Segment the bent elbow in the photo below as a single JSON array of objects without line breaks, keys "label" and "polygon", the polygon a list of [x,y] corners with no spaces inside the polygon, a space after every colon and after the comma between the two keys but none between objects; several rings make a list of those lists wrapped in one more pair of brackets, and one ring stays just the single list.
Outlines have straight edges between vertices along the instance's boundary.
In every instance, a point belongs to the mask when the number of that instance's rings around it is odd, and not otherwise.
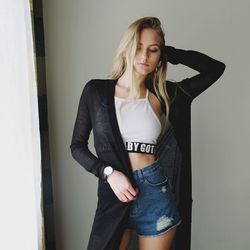
[{"label": "bent elbow", "polygon": [[73,144],[72,144],[69,146],[70,148],[71,155],[74,159],[74,154],[75,148]]},{"label": "bent elbow", "polygon": [[218,80],[224,72],[226,67],[226,65],[224,63],[217,60],[216,59],[216,63],[213,66],[210,72],[210,76],[209,77],[211,78],[212,82],[214,82]]},{"label": "bent elbow", "polygon": [[218,78],[224,73],[226,66],[223,62],[218,61],[218,64],[216,68],[216,74],[218,77]]},{"label": "bent elbow", "polygon": [[78,147],[76,144],[71,144],[70,146],[70,150],[72,157],[76,160],[77,159],[77,155]]},{"label": "bent elbow", "polygon": [[221,75],[224,73],[226,66],[222,61],[221,64],[220,69]]}]

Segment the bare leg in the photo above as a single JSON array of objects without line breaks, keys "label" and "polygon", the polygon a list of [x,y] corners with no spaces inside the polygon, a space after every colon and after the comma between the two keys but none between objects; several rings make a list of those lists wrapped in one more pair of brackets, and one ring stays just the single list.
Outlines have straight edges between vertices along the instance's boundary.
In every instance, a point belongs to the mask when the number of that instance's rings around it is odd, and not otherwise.
[{"label": "bare leg", "polygon": [[132,234],[131,230],[127,229],[126,229],[123,234],[121,242],[119,249],[120,250],[127,250],[127,249],[129,242],[129,241],[131,237],[131,232]]},{"label": "bare leg", "polygon": [[170,250],[172,243],[173,240],[176,233],[176,228],[174,228],[172,229],[166,233],[158,236],[152,237],[148,237],[138,236],[139,244],[139,249],[142,250],[153,250],[151,249],[158,250]]}]

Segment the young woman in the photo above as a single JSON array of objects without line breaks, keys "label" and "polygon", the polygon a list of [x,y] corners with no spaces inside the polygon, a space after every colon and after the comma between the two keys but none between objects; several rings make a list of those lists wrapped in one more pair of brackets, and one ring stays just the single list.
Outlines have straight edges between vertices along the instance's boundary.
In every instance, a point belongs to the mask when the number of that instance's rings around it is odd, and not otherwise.
[{"label": "young woman", "polygon": [[[154,149],[161,131],[161,125],[160,118],[162,111],[160,102],[156,96],[146,88],[145,82],[147,77],[151,79],[151,83],[164,99],[168,110],[168,97],[164,90],[166,73],[165,45],[164,34],[160,26],[160,21],[156,19],[152,19],[144,18],[137,21],[130,26],[131,31],[132,29],[140,31],[132,33],[130,42],[126,37],[127,33],[118,50],[116,60],[111,77],[118,79],[115,89],[115,103],[119,126],[128,154],[133,172],[133,176],[136,182],[136,190],[131,186],[130,182],[116,171],[110,175],[107,179],[113,191],[122,202],[129,202],[136,200],[131,210],[130,218],[131,228],[135,228],[139,237],[139,245],[140,249],[169,249],[176,230],[176,226],[180,224],[181,220],[177,210],[176,205],[168,186],[168,182],[164,182],[166,179],[160,165],[156,160]],[[130,230],[126,230],[121,245],[121,249],[126,249],[130,234]],[[121,67],[124,67],[119,59],[124,52],[129,54],[125,56],[127,67],[122,72]],[[133,91],[137,94],[137,99],[128,99],[134,94]],[[154,181],[157,185],[153,186],[146,181]],[[144,148],[150,148],[149,152],[142,152]],[[123,47],[127,47],[126,51],[122,52]],[[140,147],[142,142],[146,146]],[[164,188],[168,190],[164,192],[161,192]],[[134,53],[132,57],[130,55]]]},{"label": "young woman", "polygon": [[[183,50],[179,50],[180,55],[174,59],[173,55],[177,50],[170,46],[165,46],[164,34],[159,19],[155,17],[144,17],[131,24],[124,36],[117,50],[112,70],[109,79],[92,79],[84,87],[80,101],[71,144],[71,151],[74,158],[85,168],[99,178],[98,187],[98,202],[93,225],[87,249],[106,249],[123,250],[127,249],[132,229],[138,234],[138,244],[140,250],[165,250],[170,249],[178,226],[185,222],[178,210],[180,178],[182,175],[180,170],[182,155],[181,139],[176,138],[180,130],[177,124],[177,119],[196,96],[218,79],[225,69],[225,65],[218,61],[198,52],[190,51],[188,59],[183,55],[184,63],[186,58],[186,65],[199,64],[195,69],[203,72],[195,77],[186,79],[186,84],[170,82],[166,81],[167,62],[169,57],[174,65],[179,63]],[[93,129],[94,141],[97,157],[88,150],[88,140],[91,129]],[[185,119],[186,114],[180,119]],[[172,127],[172,122],[177,132]],[[204,83],[199,84],[203,79]],[[179,121],[184,124],[183,120]]]}]

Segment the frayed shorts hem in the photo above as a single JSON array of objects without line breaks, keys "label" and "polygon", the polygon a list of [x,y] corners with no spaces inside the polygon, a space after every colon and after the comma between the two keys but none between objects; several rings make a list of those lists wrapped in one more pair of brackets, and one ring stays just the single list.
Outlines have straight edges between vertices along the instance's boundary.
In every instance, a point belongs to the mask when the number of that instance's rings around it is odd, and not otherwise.
[{"label": "frayed shorts hem", "polygon": [[126,228],[127,230],[131,230],[135,231],[138,236],[145,237],[156,237],[164,234],[168,232],[172,229],[180,225],[182,221],[181,219],[180,221],[166,230],[160,233],[151,235],[150,234],[144,235],[137,233],[135,229],[134,228],[130,229],[132,228]]}]

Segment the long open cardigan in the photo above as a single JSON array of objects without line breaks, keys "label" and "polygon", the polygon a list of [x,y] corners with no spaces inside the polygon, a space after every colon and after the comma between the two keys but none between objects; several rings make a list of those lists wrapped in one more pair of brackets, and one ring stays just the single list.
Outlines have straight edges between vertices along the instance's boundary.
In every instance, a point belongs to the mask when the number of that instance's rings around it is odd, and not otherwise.
[{"label": "long open cardigan", "polygon": [[[125,203],[120,201],[116,196],[110,186],[104,179],[103,170],[106,165],[110,165],[115,169],[124,173],[130,180],[133,186],[136,187],[132,177],[132,170],[128,156],[120,132],[117,120],[114,102],[115,85],[118,79],[92,79],[84,85],[79,104],[70,147],[72,155],[76,161],[88,171],[98,177],[98,201],[88,245],[88,250],[118,250],[124,230],[125,221],[128,219],[130,208],[132,203]],[[176,198],[176,202],[182,218],[182,223],[177,229],[177,233],[175,239],[175,249],[182,250],[186,250],[190,249],[191,230],[191,209],[192,205],[191,174],[191,141],[190,110],[192,100],[215,82],[223,73],[225,68],[225,64],[206,55],[197,51],[189,50],[177,49],[171,46],[165,46],[167,58],[167,61],[175,65],[180,63],[198,71],[199,74],[178,82],[166,81],[166,87],[171,101],[169,121],[164,123],[166,110],[162,102],[163,114],[161,118],[162,124],[162,131],[158,139],[156,149],[156,155],[164,169],[168,177],[171,188]],[[96,156],[88,149],[88,141],[90,133],[93,128],[94,144],[96,152]],[[151,92],[155,93],[153,87],[150,83],[146,82],[146,86]]]}]

